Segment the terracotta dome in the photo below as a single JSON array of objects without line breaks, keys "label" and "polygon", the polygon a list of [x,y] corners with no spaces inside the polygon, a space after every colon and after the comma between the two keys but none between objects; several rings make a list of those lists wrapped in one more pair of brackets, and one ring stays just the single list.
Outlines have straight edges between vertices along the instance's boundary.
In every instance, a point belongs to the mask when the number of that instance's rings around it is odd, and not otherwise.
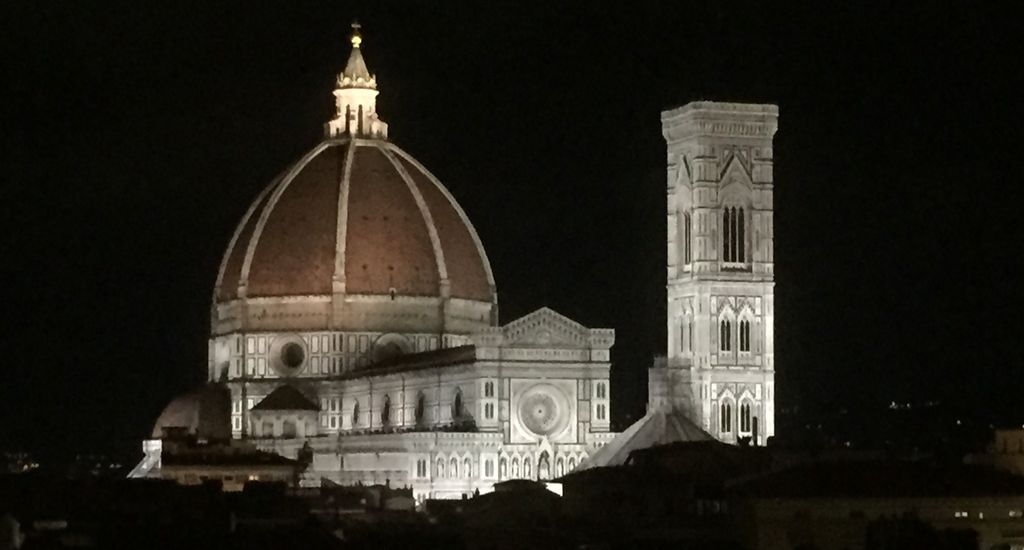
[{"label": "terracotta dome", "polygon": [[152,433],[153,439],[160,439],[177,432],[204,439],[215,440],[222,440],[231,438],[230,421],[230,393],[224,386],[213,384],[209,384],[176,397],[166,406],[156,421]]},{"label": "terracotta dome", "polygon": [[376,113],[377,80],[367,69],[360,47],[362,40],[357,31],[352,37],[352,52],[334,91],[336,116],[324,125],[325,139],[276,178],[256,198],[235,230],[221,263],[214,292],[213,334],[225,334],[240,330],[264,331],[348,330],[376,332],[467,333],[492,325],[497,321],[495,286],[488,259],[472,224],[446,188],[414,158],[387,140],[388,125]]},{"label": "terracotta dome", "polygon": [[428,298],[486,303],[480,322],[489,325],[496,294],[490,264],[474,228],[446,188],[414,158],[387,140],[340,137],[323,141],[267,186],[251,205],[234,234],[222,261],[215,291],[215,303],[221,305],[240,300],[251,301],[266,298],[281,298],[341,301],[351,297]]}]

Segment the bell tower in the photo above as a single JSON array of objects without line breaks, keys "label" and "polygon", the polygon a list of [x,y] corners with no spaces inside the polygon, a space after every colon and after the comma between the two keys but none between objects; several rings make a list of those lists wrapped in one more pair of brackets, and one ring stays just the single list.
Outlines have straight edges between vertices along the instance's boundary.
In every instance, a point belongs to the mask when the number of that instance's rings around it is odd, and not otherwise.
[{"label": "bell tower", "polygon": [[649,407],[679,410],[719,440],[734,443],[745,437],[762,446],[774,432],[774,292],[773,223],[773,137],[777,128],[778,106],[772,105],[728,103],[700,101],[661,113],[663,135],[667,144],[667,343],[665,360],[657,362],[650,372]]}]

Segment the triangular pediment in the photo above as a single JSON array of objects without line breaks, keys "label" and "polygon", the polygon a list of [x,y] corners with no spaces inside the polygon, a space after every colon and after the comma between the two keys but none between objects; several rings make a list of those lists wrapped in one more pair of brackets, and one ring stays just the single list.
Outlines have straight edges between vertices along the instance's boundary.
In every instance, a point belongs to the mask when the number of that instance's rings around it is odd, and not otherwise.
[{"label": "triangular pediment", "polygon": [[588,347],[590,331],[584,326],[565,316],[560,314],[549,308],[543,307],[502,327],[505,345],[510,346],[535,347]]},{"label": "triangular pediment", "polygon": [[679,185],[689,186],[692,182],[692,176],[690,168],[689,161],[685,155],[680,155],[677,167],[676,184]]},{"label": "triangular pediment", "polygon": [[720,180],[724,186],[733,182],[740,182],[748,186],[753,181],[747,165],[739,154],[731,156],[730,160],[725,164],[725,168],[720,172]]},{"label": "triangular pediment", "polygon": [[257,404],[253,409],[257,411],[319,411],[320,407],[314,403],[299,390],[287,384],[284,384],[273,391]]}]

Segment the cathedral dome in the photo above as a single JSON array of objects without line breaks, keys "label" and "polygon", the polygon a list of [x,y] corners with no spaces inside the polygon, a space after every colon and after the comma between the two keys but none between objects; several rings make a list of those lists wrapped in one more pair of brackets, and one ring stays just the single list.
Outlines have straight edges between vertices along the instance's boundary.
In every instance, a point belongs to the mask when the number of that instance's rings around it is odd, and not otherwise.
[{"label": "cathedral dome", "polygon": [[337,292],[355,295],[449,297],[488,302],[493,300],[493,285],[487,258],[471,224],[447,190],[411,156],[387,141],[344,138],[322,142],[272,183],[257,198],[238,227],[223,260],[223,268],[217,284],[217,302],[226,302],[239,298],[328,295]]},{"label": "cathedral dome", "polygon": [[369,75],[355,36],[353,40],[353,53],[334,93],[339,116],[325,125],[326,139],[285,170],[260,193],[237,226],[221,262],[214,295],[214,334],[245,328],[265,330],[351,329],[393,331],[469,331],[494,324],[496,291],[488,259],[472,224],[447,189],[421,163],[386,139],[387,128],[375,111],[376,78]]}]

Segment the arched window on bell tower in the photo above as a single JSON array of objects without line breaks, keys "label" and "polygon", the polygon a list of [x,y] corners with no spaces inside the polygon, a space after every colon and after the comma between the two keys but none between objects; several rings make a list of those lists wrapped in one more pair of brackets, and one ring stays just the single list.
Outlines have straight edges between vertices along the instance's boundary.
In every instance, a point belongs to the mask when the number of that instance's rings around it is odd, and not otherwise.
[{"label": "arched window on bell tower", "polygon": [[722,434],[732,434],[732,429],[733,416],[732,413],[732,404],[731,400],[725,399],[721,402],[720,411],[719,427]]},{"label": "arched window on bell tower", "polygon": [[689,314],[685,314],[680,317],[679,332],[679,351],[682,355],[693,351],[693,321]]},{"label": "arched window on bell tower", "polygon": [[725,208],[723,211],[722,226],[723,227],[722,232],[723,237],[722,248],[722,260],[725,262],[732,262],[732,250],[731,246],[733,241],[731,232],[732,230],[732,225],[731,208]]},{"label": "arched window on bell tower", "polygon": [[748,352],[751,350],[750,339],[750,335],[751,331],[750,326],[750,321],[746,319],[741,319],[739,322],[739,332],[738,336],[739,344],[738,348],[740,352]]},{"label": "arched window on bell tower", "polygon": [[746,243],[746,234],[745,209],[740,206],[728,206],[723,208],[722,219],[722,261],[727,264],[744,264],[749,262]]},{"label": "arched window on bell tower", "polygon": [[692,261],[692,221],[690,212],[684,212],[681,217],[680,224],[681,224],[679,233],[681,258],[684,265],[690,265]]},{"label": "arched window on bell tower", "polygon": [[740,413],[739,420],[739,433],[742,435],[750,435],[752,432],[752,408],[750,399],[746,399],[741,402],[739,413]]},{"label": "arched window on bell tower", "polygon": [[732,321],[727,318],[722,318],[720,322],[719,349],[721,351],[732,351]]}]

